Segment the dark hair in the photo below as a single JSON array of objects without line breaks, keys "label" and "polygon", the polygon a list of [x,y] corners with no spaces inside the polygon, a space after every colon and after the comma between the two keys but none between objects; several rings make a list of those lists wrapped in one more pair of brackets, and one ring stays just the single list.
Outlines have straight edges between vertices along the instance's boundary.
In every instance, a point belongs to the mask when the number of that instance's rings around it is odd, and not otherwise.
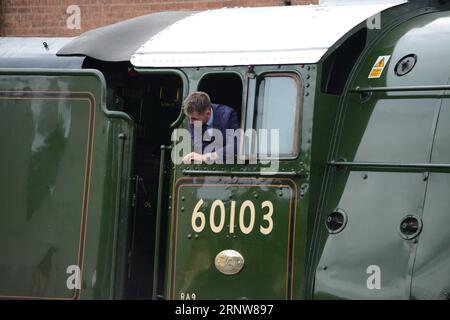
[{"label": "dark hair", "polygon": [[211,102],[209,97],[207,93],[199,91],[195,92],[191,92],[184,101],[184,103],[183,108],[186,115],[196,112],[200,114],[202,114],[206,111],[211,107]]}]

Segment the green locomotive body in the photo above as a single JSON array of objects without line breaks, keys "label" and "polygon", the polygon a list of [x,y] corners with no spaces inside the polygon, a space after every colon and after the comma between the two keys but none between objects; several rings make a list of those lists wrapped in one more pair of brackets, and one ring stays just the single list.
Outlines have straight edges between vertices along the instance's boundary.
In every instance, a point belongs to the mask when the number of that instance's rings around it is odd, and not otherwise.
[{"label": "green locomotive body", "polygon": [[[224,9],[203,13],[175,12],[153,14],[89,32],[74,40],[68,39],[56,53],[0,57],[0,128],[3,138],[0,171],[0,297],[35,299],[402,299],[448,299],[450,287],[450,240],[445,223],[450,164],[448,120],[450,83],[449,44],[450,14],[448,1],[402,2],[386,5],[320,6],[254,9]],[[279,158],[275,161],[255,148],[261,141],[252,136],[243,137],[235,164],[179,164],[172,161],[181,140],[179,130],[190,126],[182,111],[182,101],[190,92],[206,91],[216,103],[230,105],[239,112],[242,130],[280,130]],[[348,25],[330,35],[323,31],[302,30],[294,43],[291,34],[276,40],[280,27],[261,25],[264,32],[256,33],[258,23],[265,21],[271,12],[288,24],[297,16],[323,16],[315,24],[334,19]],[[200,33],[210,21],[218,21],[207,31],[217,35],[205,48],[186,38]],[[240,36],[221,27],[220,22],[235,16],[236,30],[246,21],[250,27]],[[367,19],[375,15],[382,23],[381,28],[372,28]],[[241,151],[247,147],[250,153],[246,159]]]}]

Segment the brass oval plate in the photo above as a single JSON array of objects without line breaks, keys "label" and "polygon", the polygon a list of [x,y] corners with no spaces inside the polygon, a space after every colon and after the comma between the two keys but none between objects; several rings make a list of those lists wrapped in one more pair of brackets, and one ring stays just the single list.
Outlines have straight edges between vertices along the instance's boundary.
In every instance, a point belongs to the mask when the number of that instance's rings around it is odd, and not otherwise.
[{"label": "brass oval plate", "polygon": [[245,261],[242,255],[238,252],[234,250],[223,250],[216,256],[215,261],[215,265],[218,270],[222,273],[226,275],[234,275],[240,272],[244,266]]}]

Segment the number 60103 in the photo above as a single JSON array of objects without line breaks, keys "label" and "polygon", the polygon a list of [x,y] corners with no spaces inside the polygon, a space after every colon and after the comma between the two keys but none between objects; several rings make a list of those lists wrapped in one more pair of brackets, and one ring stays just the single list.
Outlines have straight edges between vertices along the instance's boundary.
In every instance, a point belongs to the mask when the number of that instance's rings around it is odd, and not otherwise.
[{"label": "number 60103", "polygon": [[[242,234],[248,234],[253,231],[255,224],[255,206],[253,202],[248,199],[241,204],[238,217],[236,219],[236,201],[231,201],[231,204],[229,214],[229,233],[232,234],[235,232],[235,222],[238,218],[238,225]],[[226,214],[225,203],[221,200],[215,200],[212,204],[209,213],[209,223],[212,233],[220,233],[225,226]],[[261,210],[266,210],[263,214],[263,221],[259,227],[260,234],[267,235],[273,231],[273,221],[272,217],[274,209],[271,201],[264,201],[261,205]],[[197,203],[192,213],[191,222],[192,228],[197,234],[204,230],[206,223],[206,214],[200,211],[204,202],[201,198]],[[250,217],[246,219],[247,215]],[[218,223],[216,223],[218,217]]]}]

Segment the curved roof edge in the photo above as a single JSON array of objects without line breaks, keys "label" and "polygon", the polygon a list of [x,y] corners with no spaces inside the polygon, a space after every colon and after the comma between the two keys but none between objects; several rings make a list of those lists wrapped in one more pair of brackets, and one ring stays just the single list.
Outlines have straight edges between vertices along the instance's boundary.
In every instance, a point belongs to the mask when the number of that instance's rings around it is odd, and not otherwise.
[{"label": "curved roof edge", "polygon": [[251,65],[311,63],[317,63],[327,51],[332,46],[344,35],[359,24],[384,10],[407,2],[407,0],[392,0],[384,3],[351,5],[312,5],[246,8],[227,8],[204,11],[181,19],[152,37],[138,49],[131,59],[131,63],[136,67],[187,67]]},{"label": "curved roof edge", "polygon": [[139,47],[149,39],[177,21],[195,13],[192,11],[168,11],[166,12],[152,13],[88,31],[80,35],[60,49],[56,54],[60,56],[75,55],[81,55],[90,57],[99,60],[112,62],[125,61],[129,61],[131,57]]}]

